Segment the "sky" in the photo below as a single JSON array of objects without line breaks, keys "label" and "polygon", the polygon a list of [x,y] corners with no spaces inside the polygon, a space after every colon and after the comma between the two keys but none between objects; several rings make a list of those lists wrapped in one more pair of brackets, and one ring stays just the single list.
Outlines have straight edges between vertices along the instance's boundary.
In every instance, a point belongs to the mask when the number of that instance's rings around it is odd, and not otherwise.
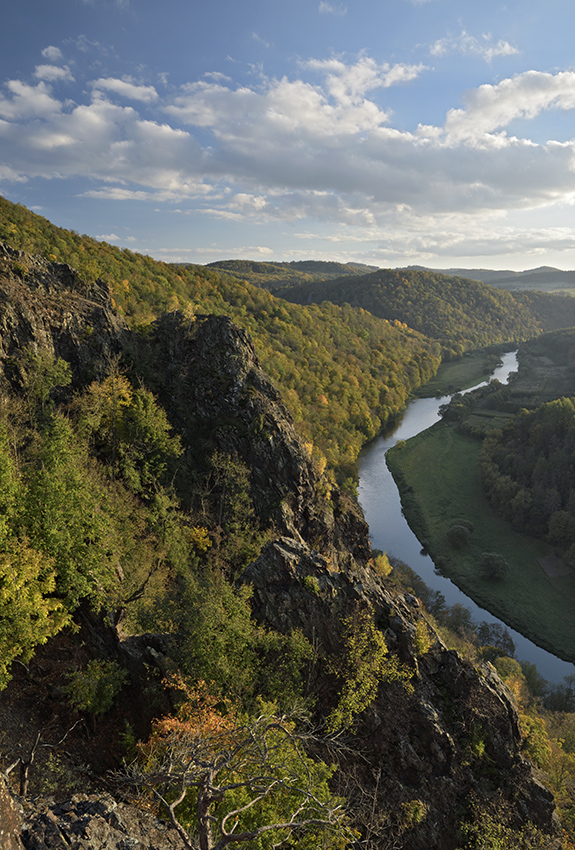
[{"label": "sky", "polygon": [[522,270],[546,265],[575,270],[575,4],[570,0],[238,0],[21,0],[5,5],[0,36],[0,194],[43,215],[53,223],[162,260],[201,263],[237,258],[267,261],[330,260],[394,267],[417,264],[435,268],[488,268]]}]

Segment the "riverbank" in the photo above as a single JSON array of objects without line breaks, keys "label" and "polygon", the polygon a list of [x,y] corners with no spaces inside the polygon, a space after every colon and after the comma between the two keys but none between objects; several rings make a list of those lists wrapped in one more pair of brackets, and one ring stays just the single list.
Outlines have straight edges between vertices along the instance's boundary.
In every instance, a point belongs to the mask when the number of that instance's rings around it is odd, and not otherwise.
[{"label": "riverbank", "polygon": [[[390,450],[385,458],[400,492],[402,508],[408,523],[417,537],[426,547],[437,568],[477,603],[540,646],[567,661],[575,661],[575,631],[573,627],[573,613],[575,606],[575,582],[571,576],[555,577],[548,575],[539,562],[552,552],[548,544],[518,533],[491,508],[483,492],[479,474],[480,442],[458,433],[452,425],[440,421],[431,428]],[[478,573],[477,562],[482,552],[497,552],[505,557],[510,567],[509,575],[501,581],[487,581]],[[452,525],[462,523],[471,523],[473,529],[468,542],[460,549],[454,549],[447,536]]]},{"label": "riverbank", "polygon": [[496,367],[501,361],[501,356],[509,350],[509,346],[499,346],[471,352],[456,360],[443,362],[440,366],[436,375],[426,384],[418,389],[413,395],[417,398],[427,398],[447,395],[466,390],[488,380]]}]

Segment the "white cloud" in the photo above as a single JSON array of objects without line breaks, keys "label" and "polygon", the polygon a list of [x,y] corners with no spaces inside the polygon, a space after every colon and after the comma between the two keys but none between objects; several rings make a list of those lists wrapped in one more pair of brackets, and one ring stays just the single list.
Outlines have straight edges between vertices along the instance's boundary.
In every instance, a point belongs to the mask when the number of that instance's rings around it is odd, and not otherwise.
[{"label": "white cloud", "polygon": [[150,103],[158,100],[158,94],[156,90],[153,86],[138,85],[129,78],[119,79],[110,77],[108,78],[101,78],[92,82],[92,87],[96,92],[106,91],[114,93],[124,98],[139,101],[143,103]]},{"label": "white cloud", "polygon": [[303,63],[303,67],[324,72],[327,76],[327,86],[331,95],[337,99],[344,101],[361,98],[374,89],[388,87],[413,80],[427,68],[423,64],[414,65],[398,64],[391,66],[387,63],[379,65],[372,59],[368,57],[362,57],[353,65],[347,65],[342,61],[335,58],[328,60],[313,60]]},{"label": "white cloud", "polygon": [[43,57],[51,62],[57,62],[63,60],[63,55],[61,51],[58,47],[53,46],[49,46],[42,50],[41,54]]},{"label": "white cloud", "polygon": [[[575,143],[550,140],[545,144],[505,134],[504,129],[517,118],[534,118],[547,108],[575,109],[575,71],[546,74],[533,71],[467,92],[463,108],[449,111],[444,126],[421,125],[414,133],[395,128],[384,97],[390,86],[414,79],[424,70],[421,65],[379,64],[365,55],[350,64],[338,58],[303,62],[297,79],[260,77],[257,85],[236,87],[225,77],[213,74],[161,97],[153,86],[139,85],[130,78],[102,78],[93,84],[93,101],[79,104],[58,100],[45,79],[33,86],[17,79],[8,82],[0,99],[0,159],[10,166],[0,172],[2,180],[80,177],[90,179],[84,197],[153,203],[189,201],[189,209],[232,221],[319,221],[359,231],[370,240],[403,228],[403,250],[439,252],[441,239],[453,248],[462,217],[483,219],[493,211],[535,208],[575,200]],[[132,105],[118,105],[107,94],[131,97]]]},{"label": "white cloud", "polygon": [[508,42],[501,39],[493,44],[491,34],[483,34],[480,38],[470,35],[464,29],[458,37],[449,36],[435,42],[430,49],[431,54],[435,56],[443,56],[449,53],[457,52],[463,55],[473,55],[478,56],[489,62],[498,57],[518,54],[519,50]]},{"label": "white cloud", "polygon": [[38,79],[48,82],[52,82],[61,80],[66,81],[74,81],[74,77],[72,75],[68,66],[61,67],[51,64],[36,65],[34,76]]},{"label": "white cloud", "polygon": [[257,32],[253,31],[251,35],[252,39],[253,40],[262,45],[266,48],[270,48],[272,44],[260,36]]},{"label": "white cloud", "polygon": [[325,0],[320,0],[319,6],[318,10],[320,14],[330,14],[338,16],[344,16],[347,12],[347,7],[343,6],[344,5],[335,6]]},{"label": "white cloud", "polygon": [[10,94],[10,98],[0,97],[0,117],[12,120],[23,120],[35,118],[46,118],[61,112],[62,107],[60,102],[52,97],[51,88],[42,81],[35,86],[31,86],[19,80],[10,80],[5,84]]},{"label": "white cloud", "polygon": [[496,85],[484,85],[466,94],[464,99],[465,109],[451,109],[447,115],[446,129],[450,136],[457,139],[479,139],[499,128],[504,127],[517,118],[532,119],[545,109],[555,108],[565,110],[575,109],[575,72],[570,71],[553,74],[534,71],[528,71],[502,81]]},{"label": "white cloud", "polygon": [[111,242],[117,241],[121,238],[119,236],[113,233],[109,234],[101,234],[96,236],[97,239],[102,241]]}]

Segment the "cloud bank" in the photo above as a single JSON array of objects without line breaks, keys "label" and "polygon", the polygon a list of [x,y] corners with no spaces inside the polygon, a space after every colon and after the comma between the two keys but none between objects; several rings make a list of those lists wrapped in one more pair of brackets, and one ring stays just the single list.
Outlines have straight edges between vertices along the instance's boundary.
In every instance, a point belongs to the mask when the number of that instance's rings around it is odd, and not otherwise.
[{"label": "cloud bank", "polygon": [[[469,240],[459,228],[458,217],[484,216],[557,204],[571,204],[575,198],[575,141],[549,139],[542,144],[506,131],[519,118],[529,123],[548,110],[570,111],[575,108],[575,72],[544,73],[531,70],[464,93],[461,107],[449,109],[442,124],[406,128],[394,125],[394,113],[386,103],[386,91],[415,84],[433,71],[423,64],[379,63],[364,54],[351,63],[340,57],[302,61],[294,77],[259,77],[256,85],[237,85],[219,73],[170,89],[129,77],[104,76],[83,82],[76,100],[69,99],[69,87],[75,80],[58,47],[46,48],[31,80],[8,80],[0,93],[1,180],[86,178],[94,184],[83,193],[86,197],[147,202],[188,201],[204,214],[230,220],[285,221],[310,220],[365,230],[362,236],[373,241],[385,228],[387,249],[425,253],[457,248],[458,240],[480,253],[488,231]],[[463,32],[457,40],[437,42],[432,51],[437,57],[452,49],[482,53],[485,59],[515,50],[505,42],[476,41]],[[537,231],[560,246],[574,246],[570,231]],[[319,11],[332,13],[334,8],[323,2]],[[514,241],[509,231],[506,245]]]}]

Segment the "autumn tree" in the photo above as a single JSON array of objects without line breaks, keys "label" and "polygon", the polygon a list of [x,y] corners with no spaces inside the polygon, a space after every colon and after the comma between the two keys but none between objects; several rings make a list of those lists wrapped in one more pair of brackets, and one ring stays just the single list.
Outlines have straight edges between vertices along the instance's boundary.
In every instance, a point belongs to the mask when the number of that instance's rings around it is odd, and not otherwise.
[{"label": "autumn tree", "polygon": [[289,841],[289,846],[301,850],[324,847],[343,848],[352,835],[343,807],[343,801],[332,794],[327,783],[336,769],[310,757],[306,749],[318,739],[311,733],[298,728],[297,717],[274,714],[273,707],[264,707],[257,717],[241,717],[230,705],[223,711],[217,697],[201,685],[193,691],[187,689],[186,698],[177,715],[156,721],[149,741],[140,747],[140,756],[128,769],[123,779],[159,802],[189,850],[224,850],[228,845],[237,844],[269,850]]}]

